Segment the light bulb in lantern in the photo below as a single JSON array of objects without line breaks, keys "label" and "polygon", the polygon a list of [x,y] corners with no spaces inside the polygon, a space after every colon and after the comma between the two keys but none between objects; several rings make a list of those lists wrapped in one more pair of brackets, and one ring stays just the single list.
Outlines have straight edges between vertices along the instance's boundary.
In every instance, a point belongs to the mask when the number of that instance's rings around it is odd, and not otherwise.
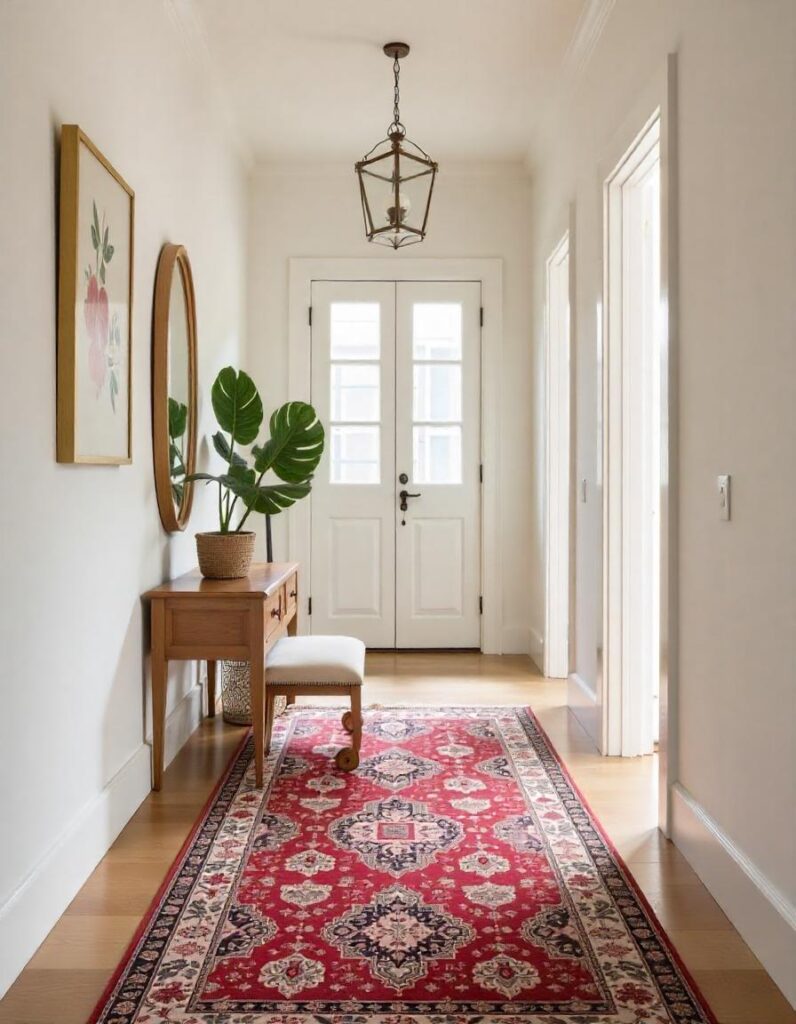
[{"label": "light bulb in lantern", "polygon": [[397,228],[399,224],[403,223],[411,209],[411,203],[408,197],[403,193],[399,191],[398,200],[399,207],[396,212],[395,199],[395,192],[391,191],[385,198],[384,204],[385,218],[390,225]]}]

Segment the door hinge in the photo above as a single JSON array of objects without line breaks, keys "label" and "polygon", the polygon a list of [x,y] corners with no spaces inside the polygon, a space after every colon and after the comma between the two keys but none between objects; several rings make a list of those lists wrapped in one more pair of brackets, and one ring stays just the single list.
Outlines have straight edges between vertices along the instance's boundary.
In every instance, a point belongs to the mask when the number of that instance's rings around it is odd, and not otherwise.
[{"label": "door hinge", "polygon": [[313,310],[311,305],[308,308],[308,322],[309,326],[312,326],[312,314]]},{"label": "door hinge", "polygon": [[482,462],[479,466],[479,482],[483,484],[483,465]]},{"label": "door hinge", "polygon": [[479,614],[483,614],[483,596],[479,596]]},{"label": "door hinge", "polygon": [[308,615],[312,616],[312,598],[311,595],[308,599]]},{"label": "door hinge", "polygon": [[483,327],[484,325],[484,306],[480,307],[480,326]]}]

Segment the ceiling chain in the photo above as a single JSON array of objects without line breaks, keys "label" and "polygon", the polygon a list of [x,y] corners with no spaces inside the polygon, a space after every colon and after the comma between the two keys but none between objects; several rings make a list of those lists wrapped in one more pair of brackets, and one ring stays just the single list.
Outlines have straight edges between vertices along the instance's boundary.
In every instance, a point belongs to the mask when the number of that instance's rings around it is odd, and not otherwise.
[{"label": "ceiling chain", "polygon": [[405,128],[401,122],[399,106],[400,104],[400,91],[399,87],[400,65],[399,59],[396,52],[393,65],[394,81],[394,98],[393,121],[388,130],[388,135],[396,131],[405,136]]}]

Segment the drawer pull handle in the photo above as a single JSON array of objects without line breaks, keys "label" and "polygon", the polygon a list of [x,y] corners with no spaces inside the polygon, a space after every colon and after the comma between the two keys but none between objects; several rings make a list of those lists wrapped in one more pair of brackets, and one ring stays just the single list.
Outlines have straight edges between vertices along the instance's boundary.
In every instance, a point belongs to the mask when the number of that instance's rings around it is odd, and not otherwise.
[{"label": "drawer pull handle", "polygon": [[281,619],[281,610],[278,608],[273,608],[271,611],[271,617],[274,618]]},{"label": "drawer pull handle", "polygon": [[297,597],[297,591],[294,589],[289,592],[289,596],[294,598]]}]

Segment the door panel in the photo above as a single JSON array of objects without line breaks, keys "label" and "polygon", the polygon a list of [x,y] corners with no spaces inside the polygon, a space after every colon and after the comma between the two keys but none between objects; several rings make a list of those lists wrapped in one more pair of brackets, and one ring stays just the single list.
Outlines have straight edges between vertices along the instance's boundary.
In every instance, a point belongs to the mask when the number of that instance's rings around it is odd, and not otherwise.
[{"label": "door panel", "polygon": [[411,614],[413,618],[437,616],[462,616],[465,605],[463,570],[465,525],[463,519],[427,519],[415,516],[410,523],[413,534],[411,545],[414,560],[412,566],[412,599]]},{"label": "door panel", "polygon": [[398,510],[396,532],[396,647],[480,647],[480,283],[414,282],[397,284],[396,319],[396,474],[406,474],[409,483],[396,485],[419,497],[407,497],[407,511]]},{"label": "door panel", "polygon": [[312,633],[351,634],[376,647],[394,647],[395,558],[394,445],[394,325],[395,287],[394,283],[314,282],[312,286],[312,401],[327,430],[327,447],[313,482],[311,559]]},{"label": "door panel", "polygon": [[353,616],[380,618],[382,611],[382,524],[380,518],[329,518],[328,523],[329,530],[328,543],[332,562],[331,567],[329,613],[331,618]]}]

